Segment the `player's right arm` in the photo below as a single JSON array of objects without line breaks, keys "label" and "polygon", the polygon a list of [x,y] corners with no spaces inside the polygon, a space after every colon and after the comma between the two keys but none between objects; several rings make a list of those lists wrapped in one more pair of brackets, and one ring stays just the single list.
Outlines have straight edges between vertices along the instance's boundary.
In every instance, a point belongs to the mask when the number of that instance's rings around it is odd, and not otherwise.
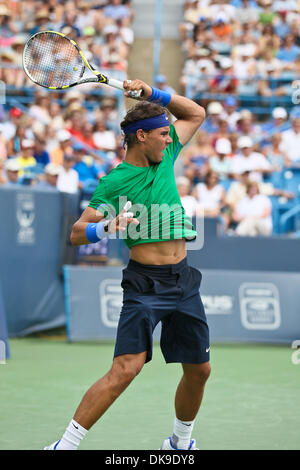
[{"label": "player's right arm", "polygon": [[[92,223],[96,224],[100,222],[104,219],[104,215],[99,211],[91,207],[87,207],[82,214],[78,221],[74,225],[71,233],[70,238],[72,245],[76,246],[90,244],[91,242],[87,239],[86,234],[86,229],[88,225]],[[125,209],[118,215],[114,218],[110,220],[108,227],[108,235],[118,232],[126,230],[127,225],[132,222],[137,225],[140,222],[135,218],[129,216],[134,214],[129,212]]]},{"label": "player's right arm", "polygon": [[74,225],[70,237],[71,242],[73,246],[83,245],[91,243],[86,236],[86,228],[89,223],[97,223],[104,219],[104,215],[96,209],[89,207],[87,207],[82,214],[78,221]]}]

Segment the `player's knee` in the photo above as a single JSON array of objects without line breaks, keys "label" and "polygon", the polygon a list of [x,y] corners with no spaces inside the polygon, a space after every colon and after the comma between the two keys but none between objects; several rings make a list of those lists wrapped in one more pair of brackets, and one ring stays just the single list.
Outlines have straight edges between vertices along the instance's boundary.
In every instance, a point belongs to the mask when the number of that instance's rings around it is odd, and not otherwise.
[{"label": "player's knee", "polygon": [[211,367],[209,362],[199,365],[201,366],[198,371],[198,379],[200,383],[204,385],[208,379],[210,375],[211,371]]},{"label": "player's knee", "polygon": [[185,374],[187,379],[192,382],[199,385],[204,386],[210,375],[211,371],[211,367],[209,362],[193,366],[193,368],[187,372]]},{"label": "player's knee", "polygon": [[130,384],[133,379],[138,375],[142,368],[143,365],[138,362],[121,360],[113,366],[111,372],[115,379],[115,383],[118,384],[123,388]]}]

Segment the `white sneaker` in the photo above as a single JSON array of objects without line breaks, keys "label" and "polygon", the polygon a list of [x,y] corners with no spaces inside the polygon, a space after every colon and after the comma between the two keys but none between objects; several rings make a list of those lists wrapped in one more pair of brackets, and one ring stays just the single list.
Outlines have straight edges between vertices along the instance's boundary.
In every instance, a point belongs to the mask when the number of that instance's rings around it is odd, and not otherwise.
[{"label": "white sneaker", "polygon": [[171,451],[178,450],[198,450],[200,449],[196,448],[196,441],[193,439],[190,440],[190,444],[188,448],[189,449],[177,449],[177,448],[173,446],[172,442],[171,437],[167,437],[169,438],[165,439],[160,449],[161,450],[173,450]]},{"label": "white sneaker", "polygon": [[60,440],[57,441],[46,447],[45,446],[43,450],[56,450],[57,445],[59,444]]}]

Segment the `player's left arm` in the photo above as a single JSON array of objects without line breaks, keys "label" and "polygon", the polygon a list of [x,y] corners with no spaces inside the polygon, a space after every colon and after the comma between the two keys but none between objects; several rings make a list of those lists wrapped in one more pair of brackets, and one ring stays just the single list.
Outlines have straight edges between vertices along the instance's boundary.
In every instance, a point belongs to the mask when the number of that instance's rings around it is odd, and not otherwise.
[{"label": "player's left arm", "polygon": [[[188,98],[174,94],[166,107],[176,119],[174,125],[181,144],[184,145],[191,139],[203,122],[206,114],[204,108]],[[139,100],[146,100],[152,96],[152,88],[148,85],[140,80],[134,80],[130,82],[124,81],[123,85],[125,92],[125,96],[134,97],[128,93],[131,91],[143,90],[142,98],[135,98]]]},{"label": "player's left arm", "polygon": [[167,108],[173,116],[175,116],[176,120],[174,123],[175,128],[181,144],[184,145],[190,141],[193,136],[199,128],[203,122],[205,118],[205,109],[193,101],[185,97],[178,95],[172,95],[170,103],[167,106]]}]

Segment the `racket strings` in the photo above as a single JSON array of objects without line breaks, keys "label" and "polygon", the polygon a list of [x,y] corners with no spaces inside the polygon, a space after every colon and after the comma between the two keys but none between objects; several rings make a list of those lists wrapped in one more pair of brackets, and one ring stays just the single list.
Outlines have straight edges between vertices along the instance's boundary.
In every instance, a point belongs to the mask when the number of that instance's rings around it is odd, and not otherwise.
[{"label": "racket strings", "polygon": [[30,78],[39,84],[46,87],[55,87],[60,88],[77,82],[82,77],[84,70],[84,65],[80,55],[76,47],[70,42],[68,38],[63,37],[53,32],[45,32],[35,36],[28,43],[24,52],[24,63]]}]

